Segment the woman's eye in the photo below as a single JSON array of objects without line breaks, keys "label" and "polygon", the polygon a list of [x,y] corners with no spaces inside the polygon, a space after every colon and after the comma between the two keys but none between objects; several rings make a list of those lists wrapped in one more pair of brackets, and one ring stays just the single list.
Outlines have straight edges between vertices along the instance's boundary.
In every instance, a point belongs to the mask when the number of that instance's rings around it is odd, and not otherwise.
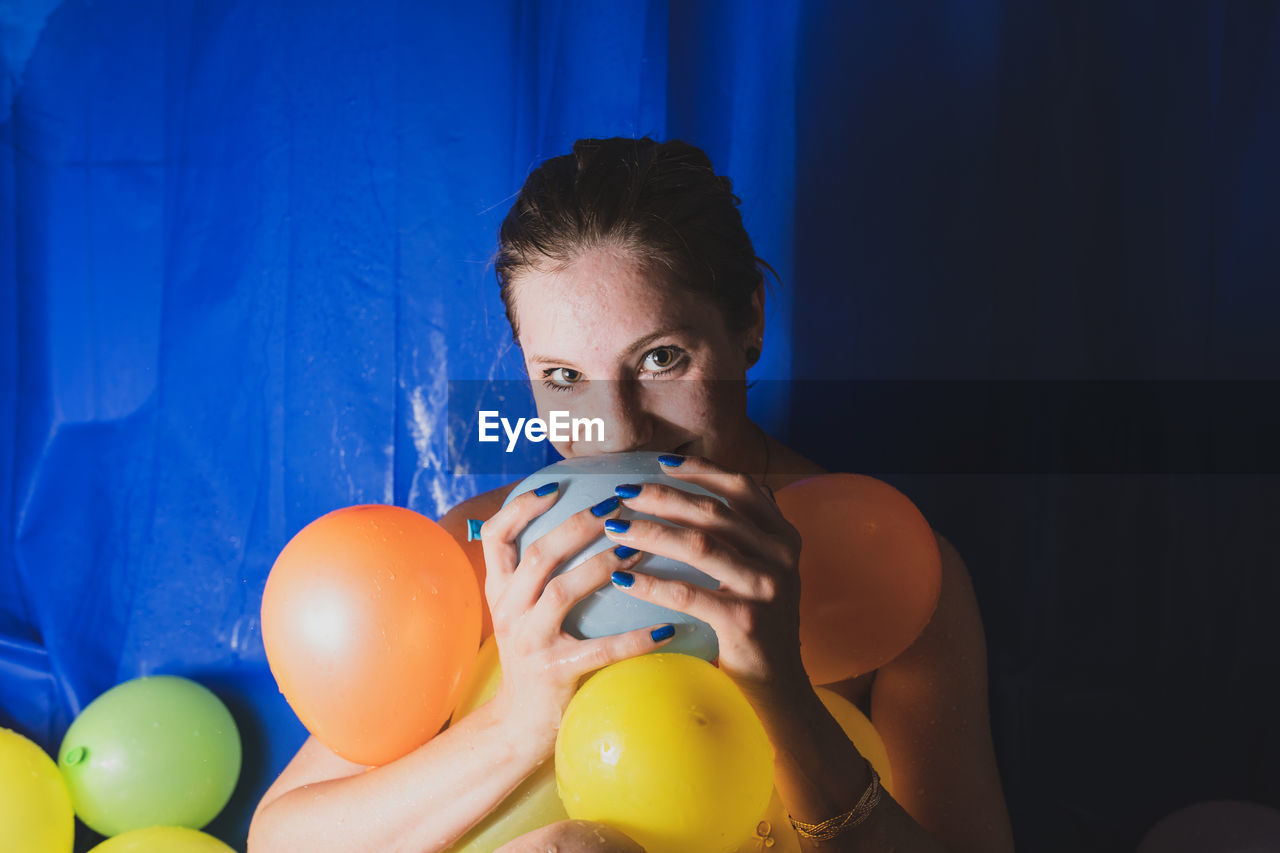
[{"label": "woman's eye", "polygon": [[581,381],[582,377],[581,372],[570,368],[550,368],[543,372],[544,385],[555,390],[568,390],[573,385]]},{"label": "woman's eye", "polygon": [[674,368],[680,362],[683,351],[676,347],[667,346],[655,349],[646,353],[642,366],[645,371],[653,373],[662,373]]}]

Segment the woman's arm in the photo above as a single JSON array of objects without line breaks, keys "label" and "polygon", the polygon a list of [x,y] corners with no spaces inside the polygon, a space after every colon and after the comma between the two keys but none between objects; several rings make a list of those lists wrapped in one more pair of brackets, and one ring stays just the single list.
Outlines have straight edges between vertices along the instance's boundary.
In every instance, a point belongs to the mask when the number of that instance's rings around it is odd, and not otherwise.
[{"label": "woman's arm", "polygon": [[[872,719],[884,741],[893,771],[896,796],[885,794],[866,821],[821,846],[822,851],[945,850],[955,853],[1012,853],[1012,833],[995,762],[989,726],[985,643],[976,601],[965,566],[952,545],[938,535],[942,564],[942,586],[937,609],[921,636],[903,654],[877,671],[872,688]],[[864,761],[807,684],[797,684],[789,691],[775,693],[775,706],[756,704],[775,745],[775,783],[785,804],[796,819],[814,824],[850,809],[871,781]],[[820,849],[801,838],[802,850]]]},{"label": "woman's arm", "polygon": [[[692,457],[667,472],[726,497],[729,506],[664,486],[647,484],[625,505],[680,525],[634,520],[625,532],[608,534],[616,541],[691,564],[721,582],[718,590],[638,575],[627,593],[690,614],[711,624],[720,640],[720,667],[734,678],[764,723],[775,751],[775,783],[785,807],[796,820],[815,824],[846,812],[859,801],[871,780],[865,762],[810,687],[799,653],[799,535],[749,477],[728,472],[704,459]],[[944,551],[943,588],[934,617],[913,647],[878,672],[872,689],[874,721],[884,737],[906,809],[886,793],[865,821],[821,845],[823,850],[875,851],[1010,850],[1010,833],[991,748],[986,701],[985,651],[979,614],[962,564],[949,546]],[[818,847],[802,839],[806,851]]]},{"label": "woman's arm", "polygon": [[312,736],[267,792],[254,815],[249,834],[249,853],[277,851],[411,851],[442,851],[503,800],[547,755],[537,755],[523,745],[533,740],[501,714],[495,699],[474,711],[407,756],[375,769],[342,760]]},{"label": "woman's arm", "polygon": [[921,636],[900,656],[877,671],[871,693],[871,716],[890,756],[898,799],[917,821],[955,852],[1008,853],[1014,849],[1011,825],[998,773],[990,728],[986,645],[980,614],[968,571],[954,545],[936,533],[942,560],[942,582],[938,608]]},{"label": "woman's arm", "polygon": [[[251,853],[278,851],[407,851],[427,853],[444,849],[492,810],[542,762],[551,758],[562,713],[581,677],[592,670],[656,648],[649,628],[591,640],[576,640],[560,628],[570,609],[606,582],[613,570],[632,566],[639,556],[619,557],[610,550],[594,556],[573,571],[551,579],[556,569],[601,535],[605,518],[614,514],[618,505],[575,513],[526,549],[522,558],[514,542],[527,523],[556,503],[557,492],[523,493],[494,514],[483,526],[485,581],[502,668],[502,680],[495,698],[405,757],[373,769],[344,761],[311,738],[262,800],[249,831]],[[476,505],[468,502],[452,511],[463,514]]]}]

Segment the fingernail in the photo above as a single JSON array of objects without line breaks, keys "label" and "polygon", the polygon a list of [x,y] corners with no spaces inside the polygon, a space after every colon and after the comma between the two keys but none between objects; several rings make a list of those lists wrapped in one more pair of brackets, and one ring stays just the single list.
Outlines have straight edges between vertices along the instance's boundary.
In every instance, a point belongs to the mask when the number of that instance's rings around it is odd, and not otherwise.
[{"label": "fingernail", "polygon": [[637,497],[641,493],[642,486],[637,484],[623,484],[615,487],[615,495],[620,498],[628,499]]},{"label": "fingernail", "polygon": [[559,482],[550,482],[540,486],[534,490],[534,494],[539,497],[544,497],[556,491],[559,486]]},{"label": "fingernail", "polygon": [[622,571],[614,571],[611,576],[611,579],[614,584],[621,587],[631,587],[634,583],[635,579],[633,573]]},{"label": "fingernail", "polygon": [[651,637],[655,643],[671,638],[675,632],[675,627],[671,624],[667,624],[655,629],[651,633]]},{"label": "fingernail", "polygon": [[467,542],[481,540],[481,528],[483,524],[483,520],[473,519],[467,519]]},{"label": "fingernail", "polygon": [[685,457],[680,455],[669,454],[659,456],[657,461],[662,465],[668,467],[677,467],[685,461]]},{"label": "fingernail", "polygon": [[631,522],[627,520],[617,519],[609,519],[604,522],[604,527],[606,531],[619,534],[628,532]]},{"label": "fingernail", "polygon": [[609,514],[618,508],[619,502],[617,497],[610,497],[592,507],[591,511],[594,516],[601,517]]},{"label": "fingernail", "polygon": [[619,560],[625,560],[637,553],[637,549],[624,545],[620,545],[613,549],[616,556]]}]

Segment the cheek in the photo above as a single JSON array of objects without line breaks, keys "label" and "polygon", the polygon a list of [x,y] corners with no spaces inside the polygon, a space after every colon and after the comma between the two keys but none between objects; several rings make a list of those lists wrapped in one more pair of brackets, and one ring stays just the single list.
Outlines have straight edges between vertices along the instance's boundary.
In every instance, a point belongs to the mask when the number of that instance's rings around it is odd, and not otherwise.
[{"label": "cheek", "polygon": [[[533,394],[537,412],[537,416],[545,422],[550,422],[552,411],[569,411],[573,417],[578,414],[575,409],[566,398],[572,398],[572,394],[564,392],[558,392],[545,388],[540,381],[535,380],[533,387]],[[554,441],[547,439],[562,456],[569,457],[573,455],[571,443]]]},{"label": "cheek", "polygon": [[[538,417],[548,424],[552,422],[553,413],[559,413],[569,439],[560,442],[548,436],[548,440],[562,456],[568,458],[600,452],[601,448],[598,439],[584,437],[596,435],[584,427],[582,437],[577,443],[572,440],[572,421],[577,420],[588,421],[598,419],[605,424],[606,433],[615,425],[618,413],[606,391],[612,387],[603,383],[588,383],[586,388],[580,386],[569,392],[554,391],[544,386],[540,380],[532,385]],[[636,417],[640,410],[627,406],[627,412]]]},{"label": "cheek", "polygon": [[658,387],[648,395],[647,408],[664,420],[677,425],[688,431],[702,433],[713,428],[720,413],[714,385],[699,381],[675,380],[655,383]]}]

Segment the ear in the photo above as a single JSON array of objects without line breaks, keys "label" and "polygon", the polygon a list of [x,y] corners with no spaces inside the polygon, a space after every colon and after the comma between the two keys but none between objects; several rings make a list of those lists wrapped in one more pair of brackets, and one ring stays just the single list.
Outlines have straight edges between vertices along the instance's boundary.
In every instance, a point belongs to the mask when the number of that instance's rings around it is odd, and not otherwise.
[{"label": "ear", "polygon": [[744,347],[748,348],[759,345],[763,341],[765,330],[765,289],[762,282],[752,294],[751,301],[750,317],[748,325],[744,332]]}]

